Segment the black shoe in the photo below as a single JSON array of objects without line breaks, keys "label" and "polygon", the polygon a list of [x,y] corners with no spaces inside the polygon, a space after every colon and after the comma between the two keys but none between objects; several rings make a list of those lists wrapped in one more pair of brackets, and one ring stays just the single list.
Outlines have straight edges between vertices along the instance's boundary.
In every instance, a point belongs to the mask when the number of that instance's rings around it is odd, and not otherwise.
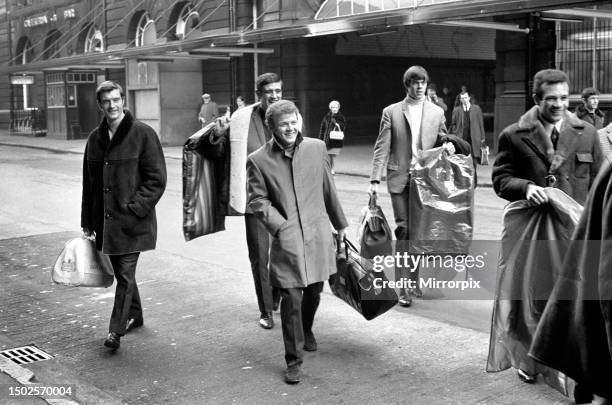
[{"label": "black shoe", "polygon": [[271,329],[274,327],[274,323],[273,316],[271,312],[267,312],[269,313],[261,314],[259,322],[259,324],[262,328],[267,329]]},{"label": "black shoe", "polygon": [[517,369],[517,374],[520,380],[526,383],[531,384],[535,383],[536,381],[536,375],[532,375],[521,369]]},{"label": "black shoe", "polygon": [[132,318],[128,319],[126,327],[126,334],[135,329],[143,326],[143,320],[141,319]]},{"label": "black shoe", "polygon": [[404,290],[401,290],[399,296],[399,305],[403,307],[410,307],[412,303],[412,298],[408,292]]},{"label": "black shoe", "polygon": [[422,291],[419,287],[417,287],[409,289],[409,294],[417,298],[421,298],[423,296],[423,292]]},{"label": "black shoe", "polygon": [[280,306],[280,296],[279,298],[274,300],[273,303],[273,311],[278,311]]},{"label": "black shoe", "polygon": [[297,365],[292,365],[288,366],[286,371],[285,372],[285,382],[288,384],[295,384],[299,383],[301,378],[301,374],[300,365],[295,364]]},{"label": "black shoe", "polygon": [[303,348],[304,350],[309,352],[313,352],[317,351],[317,342],[312,332],[308,332],[310,333],[305,333],[305,342]]},{"label": "black shoe", "polygon": [[104,346],[105,346],[114,350],[118,349],[120,346],[120,335],[116,333],[112,332],[111,331],[108,335],[108,336],[104,342]]}]

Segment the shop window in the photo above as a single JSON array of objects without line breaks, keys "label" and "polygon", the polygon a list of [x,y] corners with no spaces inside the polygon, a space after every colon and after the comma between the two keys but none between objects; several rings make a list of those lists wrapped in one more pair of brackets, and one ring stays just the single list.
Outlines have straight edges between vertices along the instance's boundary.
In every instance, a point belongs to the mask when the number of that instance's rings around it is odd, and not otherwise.
[{"label": "shop window", "polygon": [[612,60],[612,21],[607,19],[586,19],[581,23],[557,22],[557,39],[556,66],[568,74],[570,81],[570,94],[580,94],[584,87],[595,87],[602,93],[612,93],[612,82],[609,72],[609,67]]},{"label": "shop window", "polygon": [[67,73],[66,80],[69,83],[94,83],[96,79],[95,73],[91,72],[69,72],[71,73]]},{"label": "shop window", "polygon": [[64,73],[59,72],[61,73],[48,73],[46,77],[47,83],[48,84],[63,84],[64,82]]},{"label": "shop window", "polygon": [[65,88],[63,84],[61,85],[47,85],[47,108],[61,108],[65,107]]}]

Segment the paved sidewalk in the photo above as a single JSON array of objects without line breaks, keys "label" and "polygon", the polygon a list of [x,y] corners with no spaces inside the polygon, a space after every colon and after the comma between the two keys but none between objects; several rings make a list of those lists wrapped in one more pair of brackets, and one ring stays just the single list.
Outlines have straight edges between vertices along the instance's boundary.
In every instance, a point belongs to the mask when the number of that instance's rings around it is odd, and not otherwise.
[{"label": "paved sidewalk", "polygon": [[[36,137],[17,135],[8,135],[7,130],[0,130],[0,145],[12,145],[53,151],[58,152],[82,154],[86,143],[86,139],[74,140],[64,140],[46,137]],[[345,146],[336,160],[336,173],[341,174],[363,177],[369,177],[370,173],[374,139],[371,143],[351,144]],[[491,187],[491,165],[485,166],[478,165],[478,187]],[[172,159],[182,159],[182,147],[178,146],[163,146],[165,157]],[[367,181],[364,181],[364,189],[367,189]],[[492,155],[491,163],[494,157]]]}]

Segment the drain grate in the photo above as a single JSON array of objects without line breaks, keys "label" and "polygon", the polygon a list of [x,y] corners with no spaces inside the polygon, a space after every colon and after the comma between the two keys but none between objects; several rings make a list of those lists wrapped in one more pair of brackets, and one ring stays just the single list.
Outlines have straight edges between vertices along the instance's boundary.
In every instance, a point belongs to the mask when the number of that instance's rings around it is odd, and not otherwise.
[{"label": "drain grate", "polygon": [[51,359],[53,358],[53,356],[40,349],[35,346],[29,345],[31,346],[26,346],[0,351],[0,355],[12,361],[17,364],[22,364],[33,363],[33,362]]}]

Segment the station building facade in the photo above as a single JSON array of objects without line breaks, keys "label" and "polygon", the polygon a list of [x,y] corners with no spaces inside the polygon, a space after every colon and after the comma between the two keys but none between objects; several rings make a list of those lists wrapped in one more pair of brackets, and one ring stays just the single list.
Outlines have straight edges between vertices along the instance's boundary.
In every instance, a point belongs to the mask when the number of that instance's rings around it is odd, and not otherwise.
[{"label": "station building facade", "polygon": [[0,9],[0,43],[0,123],[14,134],[43,135],[65,139],[84,138],[101,119],[94,97],[95,86],[103,80],[116,80],[124,86],[129,108],[137,118],[154,127],[165,145],[179,145],[199,127],[197,116],[203,92],[211,94],[223,114],[227,108],[233,110],[238,94],[254,103],[254,77],[266,71],[278,72],[284,81],[284,97],[296,102],[305,116],[306,135],[315,137],[330,100],[339,100],[348,122],[347,142],[372,142],[376,137],[382,108],[405,97],[401,77],[408,65],[419,64],[427,68],[440,96],[443,87],[449,88],[452,100],[464,84],[484,111],[489,144],[495,146],[495,135],[531,105],[531,77],[540,68],[557,67],[569,72],[572,83],[572,101],[575,105],[583,87],[594,86],[600,89],[603,109],[612,107],[612,85],[608,73],[612,40],[612,7],[601,1],[508,0],[504,2],[484,0],[130,0],[6,0]]}]

